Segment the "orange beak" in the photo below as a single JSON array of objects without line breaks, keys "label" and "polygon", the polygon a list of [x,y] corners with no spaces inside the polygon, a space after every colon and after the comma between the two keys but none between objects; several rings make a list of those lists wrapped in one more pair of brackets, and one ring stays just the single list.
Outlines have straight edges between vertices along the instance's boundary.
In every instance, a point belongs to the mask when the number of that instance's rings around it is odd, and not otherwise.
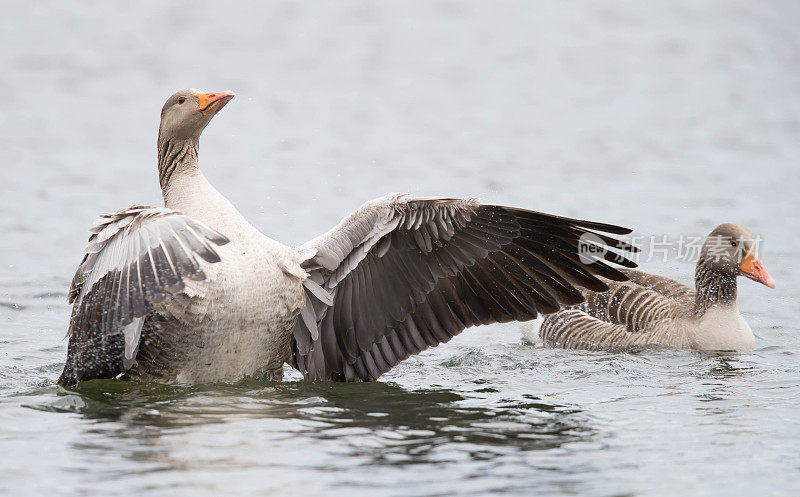
[{"label": "orange beak", "polygon": [[235,95],[235,93],[231,91],[220,91],[222,92],[206,93],[199,93],[197,94],[199,109],[204,115],[208,115],[210,113],[215,114],[225,106]]},{"label": "orange beak", "polygon": [[771,288],[775,288],[775,280],[770,276],[757,256],[751,252],[748,252],[745,256],[739,268],[741,274],[752,280],[759,282]]}]

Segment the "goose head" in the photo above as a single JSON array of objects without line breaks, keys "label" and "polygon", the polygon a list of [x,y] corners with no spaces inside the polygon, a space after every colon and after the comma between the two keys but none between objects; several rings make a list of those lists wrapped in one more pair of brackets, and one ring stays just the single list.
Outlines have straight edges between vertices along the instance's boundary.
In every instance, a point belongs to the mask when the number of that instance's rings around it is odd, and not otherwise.
[{"label": "goose head", "polygon": [[159,129],[159,140],[198,140],[201,133],[211,120],[235,95],[232,91],[223,91],[206,93],[196,89],[184,89],[175,93],[166,100],[161,112],[161,121]]},{"label": "goose head", "polygon": [[702,249],[698,265],[716,274],[734,279],[741,275],[772,288],[776,287],[775,282],[765,268],[759,257],[759,237],[742,225],[733,223],[726,223],[718,226],[710,233]]}]

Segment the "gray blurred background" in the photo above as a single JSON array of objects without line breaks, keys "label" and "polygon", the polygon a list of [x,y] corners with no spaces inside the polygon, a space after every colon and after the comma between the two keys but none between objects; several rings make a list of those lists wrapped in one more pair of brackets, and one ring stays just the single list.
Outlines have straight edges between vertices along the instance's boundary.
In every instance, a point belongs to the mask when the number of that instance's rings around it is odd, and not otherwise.
[{"label": "gray blurred background", "polygon": [[[203,136],[201,163],[207,176],[260,228],[286,242],[299,243],[325,229],[364,200],[392,191],[465,196],[628,224],[644,232],[705,232],[721,221],[739,221],[774,240],[798,235],[784,224],[796,221],[798,180],[794,170],[800,144],[800,57],[796,3],[708,2],[452,2],[267,2],[263,3],[167,2],[43,2],[7,5],[1,30],[4,107],[0,114],[2,162],[8,196],[2,206],[2,230],[40,248],[44,274],[70,272],[76,262],[64,256],[52,261],[51,244],[77,255],[83,242],[79,234],[96,214],[131,204],[161,201],[155,174],[155,142],[160,106],[176,88],[233,89],[239,95]],[[3,238],[3,254],[12,253],[19,240]],[[766,217],[782,219],[783,229],[770,232]]]}]

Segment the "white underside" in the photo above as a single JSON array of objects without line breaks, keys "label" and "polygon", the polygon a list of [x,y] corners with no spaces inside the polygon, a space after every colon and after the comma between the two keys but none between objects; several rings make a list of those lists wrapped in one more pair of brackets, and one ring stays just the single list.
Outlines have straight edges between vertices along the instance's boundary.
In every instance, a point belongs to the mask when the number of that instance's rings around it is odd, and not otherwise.
[{"label": "white underside", "polygon": [[751,329],[735,306],[727,306],[725,307],[712,307],[703,316],[692,323],[689,334],[690,342],[693,348],[700,350],[752,350],[755,346],[755,338]]},{"label": "white underside", "polygon": [[229,238],[231,242],[216,249],[222,261],[214,264],[201,264],[207,277],[203,282],[188,282],[185,293],[190,302],[177,302],[163,310],[176,318],[177,333],[190,359],[179,362],[172,373],[174,381],[185,383],[228,381],[281,369],[284,361],[288,359],[292,325],[304,302],[302,282],[306,272],[299,266],[299,255],[297,251],[266,237],[246,221],[230,202],[215,190],[196,169],[190,174],[176,175],[165,193],[166,205],[200,221]]}]

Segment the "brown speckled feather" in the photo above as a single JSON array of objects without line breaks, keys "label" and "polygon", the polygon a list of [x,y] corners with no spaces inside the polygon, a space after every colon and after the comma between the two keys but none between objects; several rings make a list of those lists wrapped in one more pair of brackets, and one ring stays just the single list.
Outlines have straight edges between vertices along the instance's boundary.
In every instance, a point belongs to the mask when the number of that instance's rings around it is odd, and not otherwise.
[{"label": "brown speckled feather", "polygon": [[609,290],[605,292],[585,292],[586,302],[547,316],[541,326],[540,335],[545,343],[552,346],[585,350],[618,349],[634,346],[655,345],[676,345],[684,339],[677,333],[668,333],[672,323],[691,314],[695,292],[686,286],[668,278],[630,270],[623,270],[631,279],[627,282],[609,282]]}]

